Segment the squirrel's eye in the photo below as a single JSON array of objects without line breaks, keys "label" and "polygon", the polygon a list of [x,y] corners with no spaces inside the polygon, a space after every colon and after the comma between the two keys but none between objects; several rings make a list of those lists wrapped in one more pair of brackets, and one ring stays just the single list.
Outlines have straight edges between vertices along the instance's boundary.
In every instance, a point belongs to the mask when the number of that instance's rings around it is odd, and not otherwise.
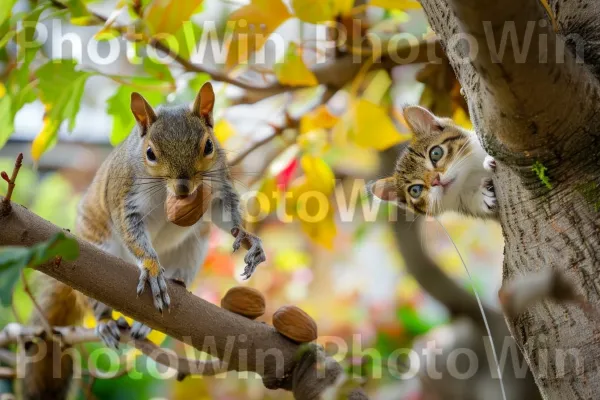
[{"label": "squirrel's eye", "polygon": [[423,187],[424,186],[420,184],[416,184],[411,186],[410,186],[408,190],[411,197],[415,198],[415,199],[419,197],[421,195]]},{"label": "squirrel's eye", "polygon": [[439,161],[443,156],[444,155],[444,151],[440,146],[436,146],[431,149],[429,154],[432,161],[435,162]]},{"label": "squirrel's eye", "polygon": [[146,153],[147,158],[149,161],[154,162],[156,161],[156,156],[151,147],[148,147]]},{"label": "squirrel's eye", "polygon": [[213,152],[214,148],[213,144],[211,140],[212,139],[207,139],[204,149],[204,156],[208,156],[209,155]]}]

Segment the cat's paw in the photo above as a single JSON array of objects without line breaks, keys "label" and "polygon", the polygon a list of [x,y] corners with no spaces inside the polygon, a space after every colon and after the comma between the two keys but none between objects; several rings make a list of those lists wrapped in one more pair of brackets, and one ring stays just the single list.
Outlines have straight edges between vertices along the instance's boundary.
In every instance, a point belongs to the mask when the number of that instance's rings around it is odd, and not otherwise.
[{"label": "cat's paw", "polygon": [[482,201],[481,206],[484,213],[497,213],[497,201],[493,181],[491,178],[483,178],[481,184],[481,189]]},{"label": "cat's paw", "polygon": [[496,168],[496,163],[495,159],[491,156],[487,155],[484,160],[483,165],[484,169],[487,171],[491,172],[495,172]]}]

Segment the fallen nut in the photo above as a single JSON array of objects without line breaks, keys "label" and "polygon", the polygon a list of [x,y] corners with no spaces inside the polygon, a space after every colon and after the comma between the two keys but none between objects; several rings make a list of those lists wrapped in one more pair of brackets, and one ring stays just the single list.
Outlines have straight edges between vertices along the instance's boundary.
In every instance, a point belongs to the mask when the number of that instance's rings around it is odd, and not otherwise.
[{"label": "fallen nut", "polygon": [[167,220],[177,225],[185,227],[193,225],[202,217],[210,205],[212,194],[211,188],[206,185],[200,185],[200,187],[193,193],[183,199],[179,199],[175,196],[171,194],[167,195],[166,208]]},{"label": "fallen nut", "polygon": [[242,315],[250,319],[254,319],[264,314],[265,310],[265,300],[262,294],[257,290],[252,288],[240,286],[231,288],[221,300],[221,307],[237,314]]},{"label": "fallen nut", "polygon": [[277,331],[288,338],[300,343],[310,342],[317,339],[317,326],[315,322],[306,312],[295,306],[283,306],[276,311],[273,316],[273,325]]}]

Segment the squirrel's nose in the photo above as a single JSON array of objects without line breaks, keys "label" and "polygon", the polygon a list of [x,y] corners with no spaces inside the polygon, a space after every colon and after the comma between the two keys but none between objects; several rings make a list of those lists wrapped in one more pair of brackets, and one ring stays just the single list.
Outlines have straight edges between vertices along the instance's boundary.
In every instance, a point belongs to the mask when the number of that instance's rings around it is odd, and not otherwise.
[{"label": "squirrel's nose", "polygon": [[440,186],[441,184],[440,176],[438,173],[431,182],[431,186]]},{"label": "squirrel's nose", "polygon": [[176,196],[181,197],[185,197],[189,195],[190,191],[190,184],[188,180],[182,179],[177,179],[175,186],[174,184],[174,189]]}]

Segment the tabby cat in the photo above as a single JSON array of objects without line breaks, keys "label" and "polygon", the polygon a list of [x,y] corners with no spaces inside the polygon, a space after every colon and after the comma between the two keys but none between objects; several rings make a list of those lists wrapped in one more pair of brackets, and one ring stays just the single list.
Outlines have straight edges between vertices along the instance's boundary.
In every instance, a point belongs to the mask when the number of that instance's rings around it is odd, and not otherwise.
[{"label": "tabby cat", "polygon": [[404,118],[414,134],[414,140],[407,146],[399,157],[393,175],[370,184],[368,190],[375,196],[382,200],[392,202],[403,208],[418,214],[436,216],[448,211],[454,211],[467,216],[489,219],[497,219],[497,204],[492,179],[492,175],[496,165],[494,159],[485,153],[475,133],[461,128],[450,119],[437,117],[428,110],[419,106],[408,106],[403,109]]}]

